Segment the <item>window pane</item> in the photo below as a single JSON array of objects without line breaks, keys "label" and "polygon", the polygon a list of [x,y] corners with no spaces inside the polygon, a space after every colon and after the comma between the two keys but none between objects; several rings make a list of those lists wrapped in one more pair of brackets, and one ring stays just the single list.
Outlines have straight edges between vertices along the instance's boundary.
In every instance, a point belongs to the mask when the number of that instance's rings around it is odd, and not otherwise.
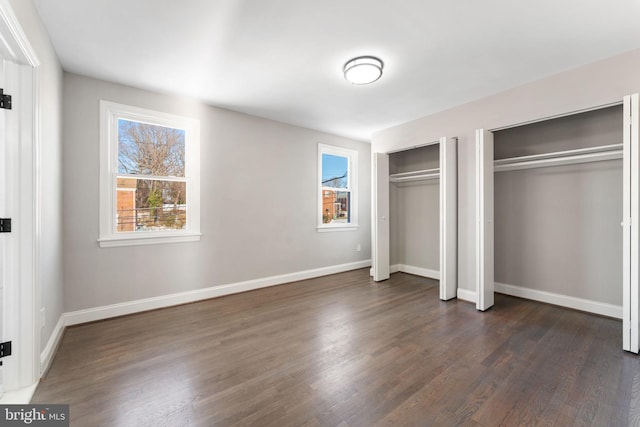
[{"label": "window pane", "polygon": [[323,224],[338,223],[351,223],[350,202],[350,192],[346,191],[339,191],[327,189],[323,189],[322,192],[322,219]]},{"label": "window pane", "polygon": [[322,153],[322,187],[341,188],[348,188],[348,158],[346,157]]},{"label": "window pane", "polygon": [[117,181],[116,214],[117,232],[125,232],[159,230],[186,230],[186,214],[187,210],[186,187],[186,182],[177,182],[118,177]]},{"label": "window pane", "polygon": [[121,119],[118,119],[118,173],[160,176],[168,176],[185,177],[185,130],[165,127]]}]

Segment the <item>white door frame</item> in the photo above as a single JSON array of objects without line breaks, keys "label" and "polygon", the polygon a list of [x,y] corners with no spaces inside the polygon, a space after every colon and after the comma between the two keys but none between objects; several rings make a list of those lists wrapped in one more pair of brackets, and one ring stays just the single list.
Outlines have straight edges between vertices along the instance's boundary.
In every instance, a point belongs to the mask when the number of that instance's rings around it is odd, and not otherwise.
[{"label": "white door frame", "polygon": [[389,228],[389,158],[387,153],[372,153],[372,271],[373,281],[382,281],[390,278],[390,251]]},{"label": "white door frame", "polygon": [[5,292],[3,318],[4,337],[12,340],[12,355],[3,360],[3,379],[5,391],[10,392],[33,386],[40,378],[40,323],[38,314],[40,305],[39,258],[39,236],[41,188],[40,179],[39,86],[39,70],[40,62],[11,7],[8,0],[0,0],[0,56],[14,63],[5,83],[12,86],[13,106],[9,113],[15,125],[11,142],[14,152],[18,157],[10,174],[13,181],[11,194],[13,222],[12,227],[13,275],[13,282],[5,284]]},{"label": "white door frame", "polygon": [[494,209],[494,172],[493,168],[494,154],[493,133],[484,129],[476,129],[476,136],[476,248],[476,293],[477,297],[476,308],[481,311],[485,311],[494,305],[494,225],[493,221]]},{"label": "white door frame", "polygon": [[440,180],[439,184],[440,222],[439,232],[440,278],[440,284],[439,295],[441,300],[449,300],[457,297],[457,196],[457,138],[442,137],[439,141],[439,154]]},{"label": "white door frame", "polygon": [[637,354],[640,349],[640,327],[639,323],[640,299],[640,170],[640,98],[638,94],[624,96],[623,167],[623,216],[622,220],[623,232],[623,349]]}]

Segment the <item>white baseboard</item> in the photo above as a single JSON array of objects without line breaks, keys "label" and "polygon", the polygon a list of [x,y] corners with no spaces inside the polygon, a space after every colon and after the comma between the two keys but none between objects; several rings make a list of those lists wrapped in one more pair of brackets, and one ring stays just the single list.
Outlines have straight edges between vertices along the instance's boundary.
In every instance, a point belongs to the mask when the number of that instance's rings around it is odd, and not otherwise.
[{"label": "white baseboard", "polygon": [[39,382],[36,383],[18,390],[6,392],[0,397],[0,405],[13,405],[11,404],[25,405],[30,403]]},{"label": "white baseboard", "polygon": [[399,267],[399,271],[402,272],[428,278],[439,280],[440,278],[440,271],[434,270],[401,264]]},{"label": "white baseboard", "polygon": [[622,319],[622,307],[610,304],[574,297],[543,291],[506,284],[496,282],[494,288],[495,292],[528,299],[583,311],[615,318]]},{"label": "white baseboard", "polygon": [[[620,319],[622,318],[622,307],[604,303],[569,296],[510,285],[496,282],[494,286],[494,292],[527,299],[551,304],[592,313]],[[457,298],[468,302],[477,303],[477,292],[458,288],[457,291]]]},{"label": "white baseboard", "polygon": [[155,297],[70,312],[64,314],[64,325],[68,326],[151,310],[203,300],[262,288],[354,270],[371,266],[371,260],[356,262],[320,268],[241,282]]},{"label": "white baseboard", "polygon": [[419,276],[439,280],[440,278],[440,272],[436,270],[427,269],[408,265],[402,264],[398,264],[390,266],[390,273],[402,272]]},{"label": "white baseboard", "polygon": [[474,303],[475,305],[477,302],[477,293],[474,291],[470,291],[465,289],[459,288],[457,288],[457,297],[458,299]]},{"label": "white baseboard", "polygon": [[48,369],[51,363],[62,338],[64,333],[65,327],[65,314],[63,313],[60,317],[44,349],[42,350],[40,358],[40,375],[43,376]]}]

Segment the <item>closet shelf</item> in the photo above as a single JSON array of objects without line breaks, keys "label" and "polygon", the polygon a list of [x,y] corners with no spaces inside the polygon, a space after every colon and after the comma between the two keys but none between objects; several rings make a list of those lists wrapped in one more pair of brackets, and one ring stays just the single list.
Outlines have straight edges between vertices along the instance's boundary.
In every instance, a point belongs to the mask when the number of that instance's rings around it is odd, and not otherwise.
[{"label": "closet shelf", "polygon": [[500,172],[536,168],[566,165],[610,160],[621,159],[623,154],[622,148],[622,144],[613,144],[609,145],[577,149],[533,155],[502,159],[494,161],[494,172]]},{"label": "closet shelf", "polygon": [[420,170],[416,171],[393,174],[389,175],[389,181],[393,183],[398,182],[405,182],[425,180],[434,179],[438,179],[440,175],[440,168],[433,168],[435,169]]}]

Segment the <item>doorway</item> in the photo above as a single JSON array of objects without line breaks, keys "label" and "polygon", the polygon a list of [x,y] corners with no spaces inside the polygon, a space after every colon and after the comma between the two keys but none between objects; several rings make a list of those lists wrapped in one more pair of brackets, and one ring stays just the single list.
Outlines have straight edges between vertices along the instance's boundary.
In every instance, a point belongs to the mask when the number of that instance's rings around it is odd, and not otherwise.
[{"label": "doorway", "polygon": [[12,95],[11,110],[0,108],[0,149],[1,153],[0,164],[1,171],[0,176],[0,218],[12,218],[11,233],[0,233],[0,269],[2,301],[0,305],[0,339],[12,342],[11,355],[2,359],[2,385],[4,393],[0,403],[24,403],[28,401],[40,376],[40,323],[38,313],[40,302],[38,275],[40,189],[39,174],[40,169],[39,150],[39,120],[36,107],[39,103],[38,74],[39,60],[8,3],[0,1],[0,66],[2,73],[0,85],[5,95]]},{"label": "doorway", "polygon": [[[416,257],[424,259],[426,253],[431,253],[432,258],[439,258],[438,262],[432,261],[431,266],[405,266],[398,270],[433,278],[439,279],[439,296],[441,300],[449,300],[457,297],[457,138],[442,137],[438,140],[408,150],[386,153],[374,153],[373,158],[373,252],[373,262],[372,275],[375,282],[388,279],[391,272],[390,265],[390,258],[392,242],[390,238],[390,183],[396,185],[400,184],[436,181],[438,185],[431,185],[434,194],[431,198],[438,209],[422,216],[430,216],[433,224],[431,234],[413,235],[413,252],[419,252]],[[414,218],[416,224],[424,224],[425,218]],[[390,165],[390,156],[399,156],[396,160]]]}]

